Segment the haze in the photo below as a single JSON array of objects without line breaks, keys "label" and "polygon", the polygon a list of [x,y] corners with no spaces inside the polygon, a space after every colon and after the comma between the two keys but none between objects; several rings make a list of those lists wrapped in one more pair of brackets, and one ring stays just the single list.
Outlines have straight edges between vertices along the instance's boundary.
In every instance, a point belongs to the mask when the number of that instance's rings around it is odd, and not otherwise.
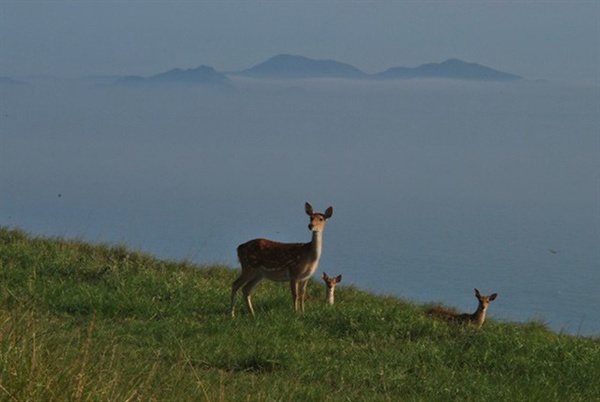
[{"label": "haze", "polygon": [[219,71],[231,71],[249,67],[280,53],[296,54],[317,59],[332,59],[351,64],[368,73],[376,73],[395,66],[413,67],[424,63],[456,58],[485,65],[530,79],[579,80],[598,82],[600,51],[600,3],[595,1],[425,2],[400,1],[396,2],[190,2],[16,1],[4,1],[0,2],[0,75],[12,77],[45,76],[73,77],[91,75],[153,75],[176,67],[191,68],[203,64],[212,66]]},{"label": "haze", "polygon": [[[424,302],[441,301],[465,311],[472,310],[473,288],[501,294],[493,309],[494,318],[514,320],[543,319],[554,329],[586,334],[600,334],[600,192],[599,2],[47,2],[1,1],[0,6],[0,75],[29,82],[21,86],[8,79],[0,82],[0,225],[19,227],[36,235],[54,235],[121,244],[161,257],[203,263],[220,260],[236,267],[235,246],[257,236],[296,243],[310,239],[303,207],[306,200],[320,211],[332,204],[335,212],[326,230],[320,269],[330,274],[344,274],[344,284]],[[134,75],[149,76],[177,68],[194,68],[204,63],[222,72],[245,69],[282,53],[346,62],[368,73],[456,58],[525,77],[524,81],[490,82],[430,79],[380,81],[340,79],[273,80],[233,76],[227,89],[199,85],[112,86],[115,76]]]}]

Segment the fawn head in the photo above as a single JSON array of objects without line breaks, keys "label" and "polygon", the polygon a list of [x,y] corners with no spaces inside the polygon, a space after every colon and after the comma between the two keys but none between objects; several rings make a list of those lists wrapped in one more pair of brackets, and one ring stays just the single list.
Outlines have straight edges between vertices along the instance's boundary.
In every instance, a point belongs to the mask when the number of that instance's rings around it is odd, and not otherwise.
[{"label": "fawn head", "polygon": [[494,293],[488,296],[484,296],[480,294],[479,290],[475,288],[474,290],[475,292],[475,297],[478,299],[479,303],[480,310],[485,312],[488,306],[491,301],[495,300],[498,295],[497,293]]},{"label": "fawn head", "polygon": [[338,275],[337,277],[329,277],[324,271],[322,274],[322,278],[324,281],[328,289],[330,289],[335,288],[336,284],[342,281],[342,275]]},{"label": "fawn head", "polygon": [[324,228],[327,219],[329,219],[333,214],[333,209],[331,206],[326,210],[324,214],[314,212],[312,207],[310,203],[306,202],[305,205],[305,210],[306,214],[310,217],[310,222],[308,226],[309,230],[313,232],[321,232]]}]

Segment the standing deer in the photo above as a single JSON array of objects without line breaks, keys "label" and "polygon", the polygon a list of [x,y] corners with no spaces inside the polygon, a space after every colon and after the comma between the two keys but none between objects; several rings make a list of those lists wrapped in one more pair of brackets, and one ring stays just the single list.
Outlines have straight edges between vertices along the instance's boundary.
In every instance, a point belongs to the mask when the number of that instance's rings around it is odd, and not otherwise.
[{"label": "standing deer", "polygon": [[298,311],[298,302],[300,298],[301,311],[304,312],[305,291],[309,279],[317,269],[322,250],[322,235],[326,222],[333,214],[333,207],[328,207],[324,214],[314,212],[312,206],[306,201],[305,212],[310,218],[309,228],[312,232],[312,240],[308,243],[282,243],[264,239],[254,239],[238,246],[237,253],[242,269],[240,276],[233,282],[230,308],[232,317],[235,315],[235,303],[237,290],[241,287],[246,304],[252,315],[255,315],[251,300],[251,291],[257,284],[265,278],[278,282],[289,281],[295,311]]},{"label": "standing deer", "polygon": [[324,271],[322,274],[322,278],[326,285],[326,300],[327,304],[332,305],[334,304],[334,293],[337,283],[341,282],[342,278],[342,275],[338,275],[337,277],[329,277]]},{"label": "standing deer", "polygon": [[427,311],[428,314],[438,316],[453,321],[470,324],[471,323],[475,323],[479,326],[483,325],[485,319],[487,307],[491,301],[495,300],[498,294],[494,293],[488,296],[484,296],[480,294],[479,290],[475,288],[475,296],[479,302],[477,310],[471,314],[466,313],[462,314],[459,314],[438,308],[431,309]]}]

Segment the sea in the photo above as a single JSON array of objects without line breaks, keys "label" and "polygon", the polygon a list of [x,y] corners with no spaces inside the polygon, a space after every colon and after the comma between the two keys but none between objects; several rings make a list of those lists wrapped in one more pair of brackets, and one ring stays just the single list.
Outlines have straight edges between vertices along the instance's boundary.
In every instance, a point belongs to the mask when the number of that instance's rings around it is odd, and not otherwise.
[{"label": "sea", "polygon": [[[335,79],[265,80],[236,77],[227,88],[173,85],[120,87],[105,79],[39,79],[24,85],[3,83],[0,89],[0,225],[22,229],[35,236],[56,236],[109,244],[122,244],[164,259],[192,261],[199,264],[222,263],[237,267],[236,246],[257,236],[284,242],[306,242],[311,239],[303,204],[309,201],[318,212],[332,205],[334,214],[327,224],[319,272],[343,276],[343,285],[419,303],[440,303],[468,313],[476,310],[475,287],[484,294],[499,293],[487,316],[505,322],[542,322],[555,332],[600,337],[600,84],[544,81],[482,82],[444,80],[349,80]],[[223,289],[223,307],[226,315],[230,289]]]}]

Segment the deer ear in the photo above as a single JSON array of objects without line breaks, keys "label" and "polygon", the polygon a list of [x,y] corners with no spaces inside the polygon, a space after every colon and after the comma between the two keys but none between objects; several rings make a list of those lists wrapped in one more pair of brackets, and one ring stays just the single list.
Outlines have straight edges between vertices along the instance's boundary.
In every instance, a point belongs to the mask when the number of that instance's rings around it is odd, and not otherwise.
[{"label": "deer ear", "polygon": [[494,294],[490,295],[489,300],[491,301],[495,300],[498,295],[497,293],[492,293]]},{"label": "deer ear", "polygon": [[342,275],[338,275],[336,278],[336,282],[338,283],[342,281]]},{"label": "deer ear", "polygon": [[328,276],[324,271],[322,274],[322,278],[323,280],[327,280]]},{"label": "deer ear", "polygon": [[475,293],[475,295],[478,299],[479,297],[480,299],[481,295],[478,289],[476,288],[474,289]]},{"label": "deer ear", "polygon": [[306,202],[305,205],[305,210],[306,214],[310,216],[311,215],[313,214],[313,208],[310,203]]},{"label": "deer ear", "polygon": [[333,209],[331,206],[326,209],[328,210],[326,210],[324,215],[326,219],[329,219],[333,214]]}]

